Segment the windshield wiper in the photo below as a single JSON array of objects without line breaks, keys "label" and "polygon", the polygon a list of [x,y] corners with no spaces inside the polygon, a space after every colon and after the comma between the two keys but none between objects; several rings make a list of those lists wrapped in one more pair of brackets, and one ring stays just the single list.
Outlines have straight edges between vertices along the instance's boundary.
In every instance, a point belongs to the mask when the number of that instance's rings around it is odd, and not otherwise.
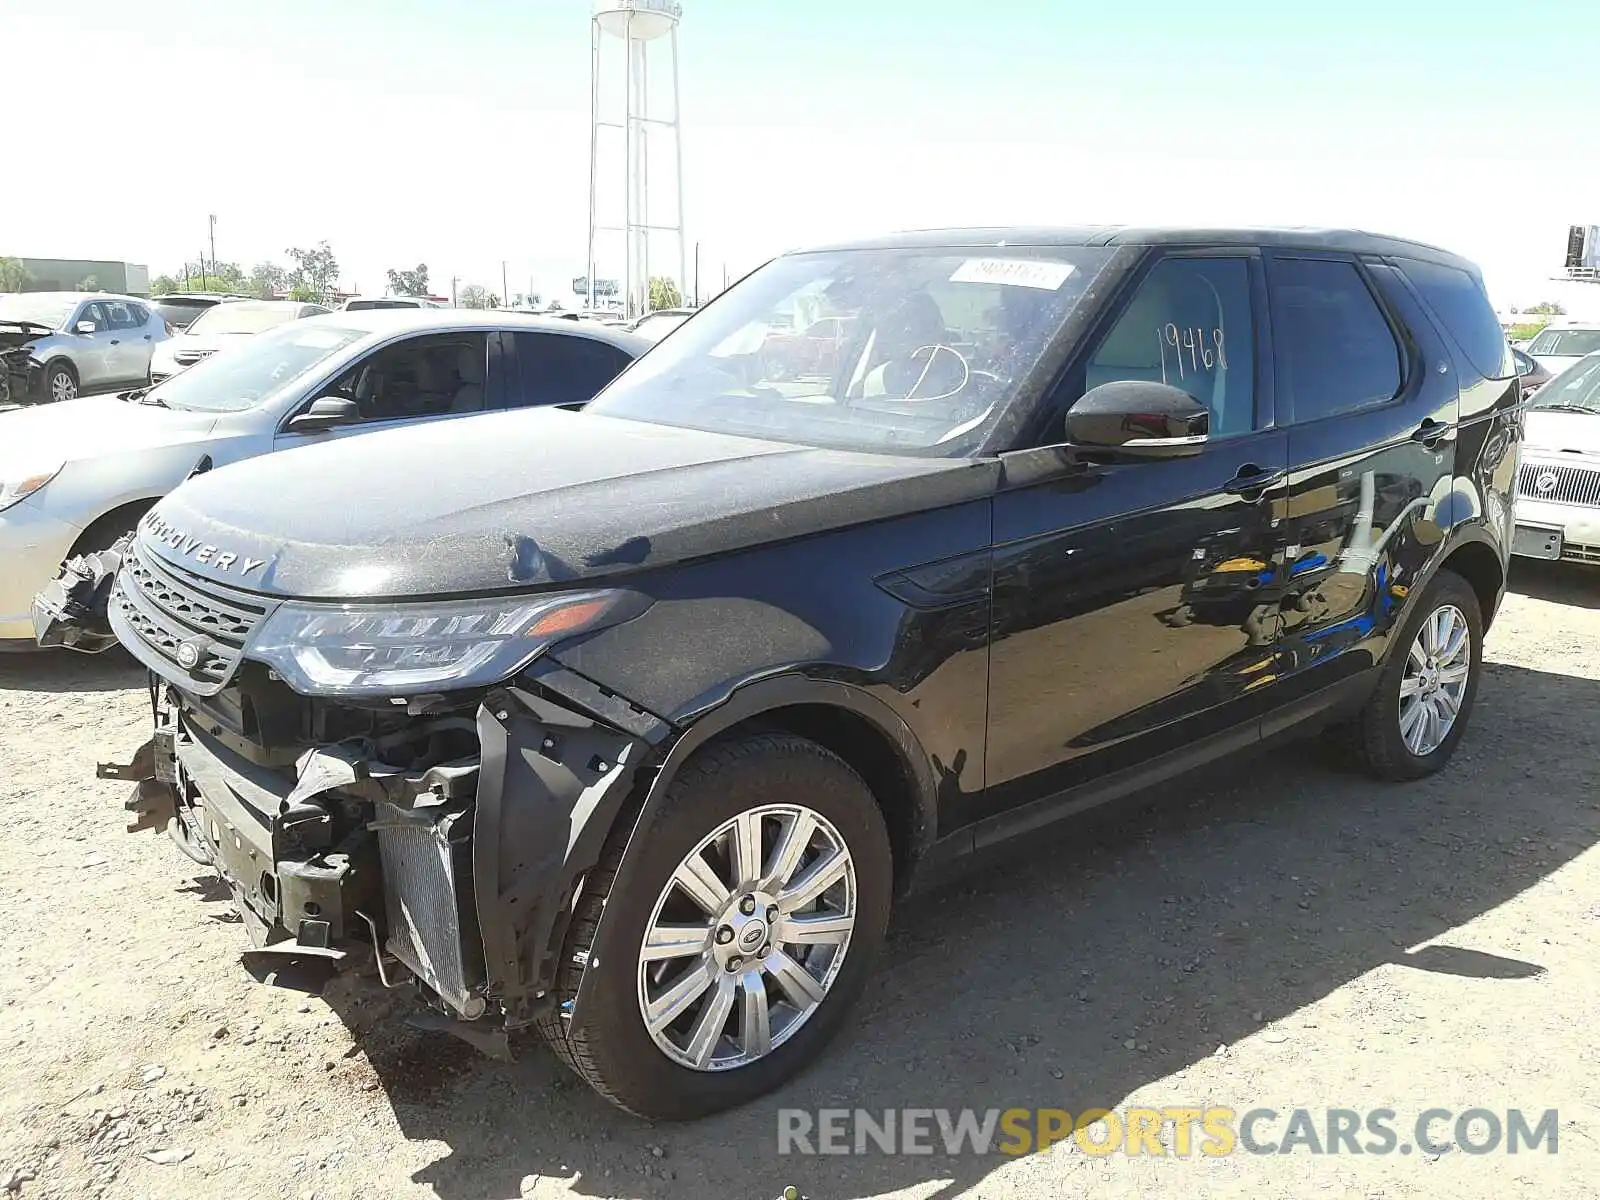
[{"label": "windshield wiper", "polygon": [[1600,410],[1586,406],[1570,404],[1556,404],[1540,405],[1536,404],[1532,407],[1537,411],[1579,412],[1595,416]]}]

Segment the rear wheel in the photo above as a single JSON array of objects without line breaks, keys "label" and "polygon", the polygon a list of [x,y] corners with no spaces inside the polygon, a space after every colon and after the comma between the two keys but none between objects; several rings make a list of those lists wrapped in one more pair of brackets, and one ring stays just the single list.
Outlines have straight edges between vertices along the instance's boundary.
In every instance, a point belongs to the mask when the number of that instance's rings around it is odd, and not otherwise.
[{"label": "rear wheel", "polygon": [[[614,889],[627,834],[619,831],[600,866],[586,882],[566,948],[558,998],[565,1009],[586,970],[593,973],[580,1028],[555,1015],[540,1027],[564,1061],[614,1104],[648,1119],[687,1119],[744,1103],[778,1086],[816,1061],[863,987],[888,923],[893,866],[885,824],[869,788],[847,764],[817,744],[786,734],[761,734],[715,744],[691,761],[674,781],[657,816],[634,839],[627,891]],[[604,955],[592,945],[603,909],[617,922]]]},{"label": "rear wheel", "polygon": [[69,363],[58,361],[50,364],[46,370],[45,383],[45,398],[53,403],[76,398],[79,394],[79,383],[75,372]]},{"label": "rear wheel", "polygon": [[1355,730],[1356,751],[1369,771],[1382,778],[1400,780],[1420,778],[1438,771],[1448,762],[1465,730],[1482,672],[1483,623],[1476,593],[1464,579],[1448,570],[1440,570],[1401,630],[1377,687],[1360,715]]}]

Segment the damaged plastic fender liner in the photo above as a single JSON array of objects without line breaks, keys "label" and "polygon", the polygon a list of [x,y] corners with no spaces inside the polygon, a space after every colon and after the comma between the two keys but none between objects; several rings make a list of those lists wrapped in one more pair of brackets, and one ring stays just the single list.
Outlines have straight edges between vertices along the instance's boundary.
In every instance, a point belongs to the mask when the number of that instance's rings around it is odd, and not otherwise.
[{"label": "damaged plastic fender liner", "polygon": [[516,688],[491,692],[476,714],[482,759],[473,829],[473,878],[489,990],[503,999],[508,1028],[532,1022],[542,995],[552,987],[574,893],[580,879],[593,866],[642,765],[652,756],[647,739],[611,729],[586,716]]}]

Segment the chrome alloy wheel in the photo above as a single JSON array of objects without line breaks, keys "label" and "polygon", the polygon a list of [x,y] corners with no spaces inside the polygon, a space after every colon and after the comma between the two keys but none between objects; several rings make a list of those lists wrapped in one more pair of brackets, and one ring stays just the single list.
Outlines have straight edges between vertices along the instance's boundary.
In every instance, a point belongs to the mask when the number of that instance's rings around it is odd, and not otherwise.
[{"label": "chrome alloy wheel", "polygon": [[754,1063],[795,1034],[819,1008],[843,965],[858,912],[855,865],[841,835],[825,817],[800,805],[771,805],[751,809],[724,823],[684,858],[656,900],[638,955],[638,992],[641,1014],[654,1043],[673,1061],[699,1071],[723,1071]]},{"label": "chrome alloy wheel", "polygon": [[1473,650],[1470,627],[1462,611],[1453,605],[1442,605],[1427,617],[1411,646],[1399,689],[1399,724],[1403,742],[1410,753],[1422,758],[1437,750],[1449,734],[1462,707],[1470,675]]},{"label": "chrome alloy wheel", "polygon": [[78,394],[78,387],[71,374],[64,370],[55,371],[50,380],[51,399],[58,402],[76,398]]}]

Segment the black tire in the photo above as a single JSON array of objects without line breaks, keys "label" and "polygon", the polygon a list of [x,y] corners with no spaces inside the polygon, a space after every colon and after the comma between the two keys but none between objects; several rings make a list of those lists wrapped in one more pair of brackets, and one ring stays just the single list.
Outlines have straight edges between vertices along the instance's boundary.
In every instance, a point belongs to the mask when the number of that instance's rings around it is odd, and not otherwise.
[{"label": "black tire", "polygon": [[[1468,724],[1482,672],[1483,622],[1477,594],[1464,578],[1446,569],[1438,572],[1398,632],[1376,686],[1352,729],[1354,750],[1363,767],[1377,778],[1394,781],[1414,780],[1437,772],[1448,763]],[[1411,752],[1402,737],[1399,718],[1401,686],[1410,650],[1425,622],[1444,605],[1452,605],[1466,617],[1470,640],[1468,679],[1461,706],[1446,737],[1434,751],[1421,757]]]},{"label": "black tire", "polygon": [[58,377],[64,376],[71,389],[71,395],[63,398],[67,399],[75,398],[80,394],[78,377],[75,370],[70,363],[64,360],[58,360],[49,364],[45,370],[43,402],[55,402],[57,398],[57,383]]},{"label": "black tire", "polygon": [[[633,886],[621,894],[613,889],[629,840],[625,828],[614,832],[598,866],[587,878],[568,935],[557,983],[557,1013],[541,1021],[539,1028],[560,1059],[614,1105],[649,1120],[687,1120],[737,1106],[771,1091],[816,1062],[862,991],[883,941],[892,898],[893,861],[882,813],[862,778],[836,755],[811,741],[783,733],[762,733],[713,742],[691,759],[674,779],[656,816],[634,837],[627,870]],[[696,1071],[674,1062],[653,1042],[640,1013],[637,986],[638,951],[659,891],[688,852],[722,823],[758,804],[801,803],[832,822],[855,861],[858,915],[845,961],[821,1005],[793,1036],[750,1065],[714,1072]],[[594,975],[580,1029],[559,1015],[574,998],[587,960]],[[603,910],[613,917],[609,946],[596,948],[593,943]]]}]

